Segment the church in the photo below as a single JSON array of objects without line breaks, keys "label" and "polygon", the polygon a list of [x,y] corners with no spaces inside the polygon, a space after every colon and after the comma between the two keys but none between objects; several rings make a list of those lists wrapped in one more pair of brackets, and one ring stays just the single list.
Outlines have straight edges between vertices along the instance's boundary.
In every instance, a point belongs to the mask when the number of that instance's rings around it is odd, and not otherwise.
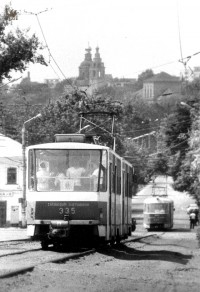
[{"label": "church", "polygon": [[76,85],[83,90],[85,90],[90,94],[99,89],[104,87],[109,84],[108,80],[107,80],[109,76],[108,77],[105,73],[105,67],[100,56],[99,49],[99,47],[96,47],[96,51],[93,59],[91,52],[92,50],[89,46],[86,50],[85,57],[84,61],[80,64],[79,69],[79,75],[77,79],[76,80]]}]

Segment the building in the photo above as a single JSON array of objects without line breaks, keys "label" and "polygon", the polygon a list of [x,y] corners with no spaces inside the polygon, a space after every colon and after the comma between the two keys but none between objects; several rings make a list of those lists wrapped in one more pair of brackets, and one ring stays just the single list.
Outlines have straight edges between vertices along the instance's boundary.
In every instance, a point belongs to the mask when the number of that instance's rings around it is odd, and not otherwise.
[{"label": "building", "polygon": [[116,78],[112,81],[114,82],[112,83],[114,87],[125,88],[134,89],[134,87],[136,83],[137,80],[133,78]]},{"label": "building", "polygon": [[90,47],[86,49],[85,57],[84,61],[80,64],[79,69],[79,75],[75,83],[77,86],[83,90],[87,90],[88,93],[92,94],[94,91],[104,87],[108,84],[107,79],[110,81],[110,75],[108,75],[108,79],[107,77],[105,73],[105,67],[100,56],[99,49],[99,47],[96,47],[96,51],[93,60],[92,58],[91,49]]},{"label": "building", "polygon": [[48,87],[51,88],[55,88],[55,86],[59,83],[59,79],[45,79],[44,81],[45,85],[46,83]]},{"label": "building", "polygon": [[165,72],[162,72],[150,78],[149,78],[143,82],[143,88],[142,95],[143,99],[144,99],[150,102],[154,102],[160,97],[169,95],[170,91],[170,95],[175,94],[181,94],[181,81],[179,77],[172,76]]},{"label": "building", "polygon": [[23,181],[22,160],[22,148],[21,144],[7,137],[0,133],[0,227],[21,226],[21,207],[20,198],[22,198],[22,185]]}]

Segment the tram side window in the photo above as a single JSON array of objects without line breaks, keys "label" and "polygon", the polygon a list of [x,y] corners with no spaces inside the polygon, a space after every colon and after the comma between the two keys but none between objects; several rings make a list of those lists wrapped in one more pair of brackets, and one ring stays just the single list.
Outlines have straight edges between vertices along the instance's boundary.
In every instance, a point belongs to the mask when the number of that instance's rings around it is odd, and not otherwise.
[{"label": "tram side window", "polygon": [[129,171],[130,171],[129,174],[129,197],[132,198],[133,192],[133,175],[132,168],[130,168]]},{"label": "tram side window", "polygon": [[28,186],[29,190],[34,190],[35,186],[34,170],[34,154],[33,150],[31,150],[29,151],[28,160]]}]

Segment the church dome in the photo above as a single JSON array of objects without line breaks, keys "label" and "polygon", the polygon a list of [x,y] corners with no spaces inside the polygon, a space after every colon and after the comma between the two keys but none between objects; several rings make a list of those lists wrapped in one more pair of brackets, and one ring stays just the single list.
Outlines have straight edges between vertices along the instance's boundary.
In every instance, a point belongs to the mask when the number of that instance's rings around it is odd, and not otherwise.
[{"label": "church dome", "polygon": [[84,61],[80,64],[80,67],[87,67],[91,66],[92,62],[91,48],[90,47],[86,49],[85,48],[86,52]]}]

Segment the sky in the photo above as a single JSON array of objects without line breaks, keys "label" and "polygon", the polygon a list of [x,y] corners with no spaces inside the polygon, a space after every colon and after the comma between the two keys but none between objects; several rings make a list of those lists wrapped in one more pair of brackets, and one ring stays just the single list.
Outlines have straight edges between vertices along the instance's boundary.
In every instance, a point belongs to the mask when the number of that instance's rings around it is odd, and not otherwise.
[{"label": "sky", "polygon": [[[196,66],[200,66],[200,53],[194,56],[193,55],[200,52],[200,0],[55,0],[0,0],[0,12],[6,3],[11,3],[12,7],[21,13],[18,18],[12,25],[14,29],[17,25],[20,29],[30,28],[30,33],[36,33],[40,41],[45,45],[45,39],[49,49],[44,49],[43,54],[50,65],[47,67],[39,65],[31,65],[26,72],[14,74],[13,78],[26,77],[29,70],[31,77],[31,81],[43,82],[47,78],[58,78],[63,79],[78,76],[78,69],[85,56],[85,49],[91,46],[93,56],[98,45],[102,60],[105,66],[105,73],[120,78],[137,78],[139,74],[150,68],[156,73],[164,71],[172,75],[180,76],[180,72],[184,70],[183,62],[178,61],[188,56],[192,56],[186,65],[192,69]],[[49,50],[52,57],[49,59]]]}]

